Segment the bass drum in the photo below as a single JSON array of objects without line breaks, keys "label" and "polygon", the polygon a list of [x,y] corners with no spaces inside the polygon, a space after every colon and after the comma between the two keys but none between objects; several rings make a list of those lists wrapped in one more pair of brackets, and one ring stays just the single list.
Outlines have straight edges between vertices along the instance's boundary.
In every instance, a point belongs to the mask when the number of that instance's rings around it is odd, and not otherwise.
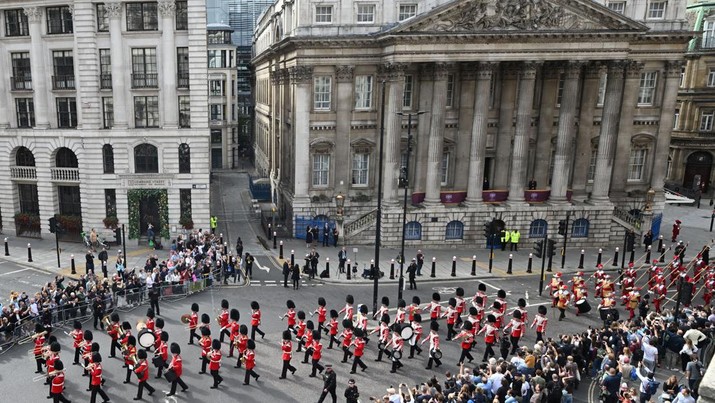
[{"label": "bass drum", "polygon": [[153,346],[156,340],[156,336],[151,330],[147,329],[143,329],[138,333],[137,340],[138,344],[143,348],[147,349]]},{"label": "bass drum", "polygon": [[591,309],[591,307],[589,303],[586,299],[582,299],[575,303],[578,310],[579,314],[588,313]]},{"label": "bass drum", "polygon": [[414,330],[410,325],[406,324],[401,326],[400,335],[403,340],[411,340],[414,335]]}]

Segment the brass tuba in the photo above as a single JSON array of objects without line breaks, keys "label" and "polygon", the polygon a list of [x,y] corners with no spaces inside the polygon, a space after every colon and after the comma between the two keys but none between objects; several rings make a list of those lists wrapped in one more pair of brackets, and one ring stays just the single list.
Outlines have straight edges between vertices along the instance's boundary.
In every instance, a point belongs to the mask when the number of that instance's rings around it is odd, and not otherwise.
[{"label": "brass tuba", "polygon": [[106,315],[101,319],[101,323],[107,328],[109,328],[111,325],[110,315]]},{"label": "brass tuba", "polygon": [[138,320],[136,325],[136,329],[138,333],[139,332],[145,329],[147,326],[144,320]]}]

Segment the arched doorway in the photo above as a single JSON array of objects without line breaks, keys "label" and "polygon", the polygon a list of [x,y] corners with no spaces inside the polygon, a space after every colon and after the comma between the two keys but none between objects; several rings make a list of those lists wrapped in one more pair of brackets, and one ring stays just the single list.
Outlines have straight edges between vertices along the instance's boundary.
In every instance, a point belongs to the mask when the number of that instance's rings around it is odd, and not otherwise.
[{"label": "arched doorway", "polygon": [[492,236],[486,239],[486,246],[488,249],[493,242],[495,248],[500,248],[501,246],[500,240],[501,236],[501,231],[506,228],[505,222],[499,219],[494,219],[488,224],[488,231]]},{"label": "arched doorway", "polygon": [[712,170],[713,158],[711,153],[703,151],[699,151],[691,154],[687,158],[683,184],[684,188],[695,190],[699,185],[703,192],[708,190],[710,182],[710,175]]}]

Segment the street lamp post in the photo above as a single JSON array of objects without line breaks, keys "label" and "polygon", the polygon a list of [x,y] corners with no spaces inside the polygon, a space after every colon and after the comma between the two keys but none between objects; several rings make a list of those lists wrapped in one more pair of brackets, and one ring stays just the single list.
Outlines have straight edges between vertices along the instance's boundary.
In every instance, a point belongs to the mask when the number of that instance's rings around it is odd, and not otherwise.
[{"label": "street lamp post", "polygon": [[[386,92],[386,82],[384,79],[381,84],[382,93],[381,96],[380,133],[379,154],[378,182],[377,195],[376,223],[374,259],[378,265],[378,275],[379,273],[380,250],[381,244],[382,203],[383,176],[384,166],[384,147]],[[373,312],[377,312],[378,276],[373,276]],[[348,270],[347,278],[350,279],[350,270]]]},{"label": "street lamp post", "polygon": [[402,235],[400,256],[402,257],[400,260],[400,268],[398,286],[398,300],[402,299],[402,295],[404,279],[403,275],[405,258],[406,217],[408,196],[409,178],[409,172],[410,156],[412,148],[412,141],[413,137],[411,133],[411,124],[413,116],[418,116],[425,113],[424,111],[418,111],[413,113],[406,113],[398,112],[397,115],[402,116],[407,115],[408,119],[407,130],[407,150],[405,166],[400,168],[399,185],[404,188],[403,205],[402,230]]}]

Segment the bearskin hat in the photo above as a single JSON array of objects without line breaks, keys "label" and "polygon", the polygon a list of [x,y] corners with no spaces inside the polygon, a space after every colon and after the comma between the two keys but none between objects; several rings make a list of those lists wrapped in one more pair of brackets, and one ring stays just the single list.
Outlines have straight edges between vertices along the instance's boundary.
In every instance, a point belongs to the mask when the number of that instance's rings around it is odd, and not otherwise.
[{"label": "bearskin hat", "polygon": [[460,287],[457,287],[455,292],[457,297],[463,297],[465,292],[464,293],[464,289]]},{"label": "bearskin hat", "polygon": [[390,302],[389,297],[385,296],[383,296],[381,300],[382,305],[389,306],[390,304]]},{"label": "bearskin hat", "polygon": [[255,349],[256,345],[254,340],[250,339],[247,342],[247,348],[252,350]]},{"label": "bearskin hat", "polygon": [[524,298],[520,298],[518,301],[517,305],[522,308],[526,307],[527,305],[527,303],[525,299]]},{"label": "bearskin hat", "polygon": [[228,309],[229,307],[229,302],[225,299],[224,298],[221,302],[221,307],[224,309]]},{"label": "bearskin hat", "polygon": [[287,308],[290,309],[295,309],[296,305],[295,304],[292,300],[287,300],[286,303]]},{"label": "bearskin hat", "polygon": [[538,308],[538,313],[544,315],[547,313],[547,308],[545,306],[541,305]]},{"label": "bearskin hat", "polygon": [[142,349],[141,349],[137,351],[137,357],[140,359],[145,359],[147,358],[147,354],[146,350]]},{"label": "bearskin hat", "polygon": [[415,304],[419,305],[421,302],[420,298],[416,295],[412,297],[412,303]]},{"label": "bearskin hat", "polygon": [[230,318],[235,321],[239,321],[240,317],[240,314],[238,310],[239,309],[233,308],[230,311]]},{"label": "bearskin hat", "polygon": [[199,307],[198,303],[192,303],[191,307],[191,311],[193,312],[197,312],[199,311]]},{"label": "bearskin hat", "polygon": [[248,329],[246,325],[245,324],[241,324],[239,328],[239,333],[243,335],[247,335],[248,333]]},{"label": "bearskin hat", "polygon": [[284,340],[291,340],[292,338],[291,334],[293,334],[288,330],[284,330],[282,334],[283,341]]},{"label": "bearskin hat", "polygon": [[326,302],[325,298],[321,297],[319,297],[318,300],[318,305],[322,307],[324,307],[326,306]]},{"label": "bearskin hat", "polygon": [[213,339],[212,342],[212,346],[211,344],[212,349],[217,350],[219,350],[221,347],[221,342],[217,339]]},{"label": "bearskin hat", "polygon": [[345,299],[346,303],[351,304],[355,303],[354,302],[354,298],[353,295],[349,294],[348,294]]},{"label": "bearskin hat", "polygon": [[148,308],[146,312],[146,316],[149,318],[154,318],[155,316],[154,310],[152,308]]},{"label": "bearskin hat", "polygon": [[252,301],[250,304],[251,308],[254,310],[258,310],[260,307],[259,303],[256,301]]},{"label": "bearskin hat", "polygon": [[181,349],[179,344],[174,342],[172,342],[170,346],[170,352],[173,354],[179,354],[181,353]]}]

